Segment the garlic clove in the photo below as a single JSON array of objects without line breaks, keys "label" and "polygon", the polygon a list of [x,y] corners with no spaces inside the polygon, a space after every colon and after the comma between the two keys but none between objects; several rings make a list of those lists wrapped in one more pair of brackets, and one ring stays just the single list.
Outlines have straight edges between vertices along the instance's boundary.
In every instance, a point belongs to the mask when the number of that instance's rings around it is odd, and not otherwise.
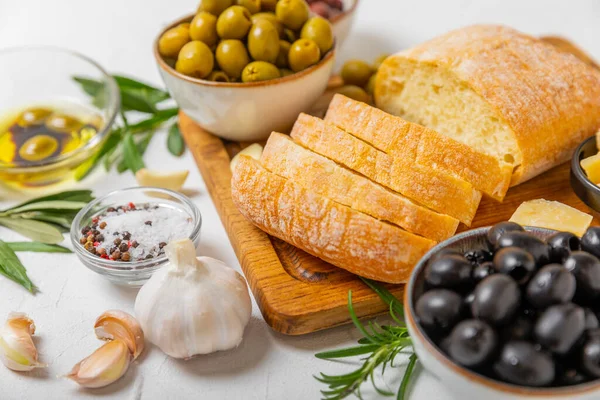
[{"label": "garlic clove", "polygon": [[145,167],[136,172],[135,176],[137,181],[140,186],[149,186],[169,189],[175,191],[180,191],[182,188],[189,174],[189,170],[184,170],[165,173],[146,169]]},{"label": "garlic clove", "polygon": [[94,327],[96,335],[99,339],[109,341],[118,339],[124,342],[128,347],[135,360],[143,352],[145,345],[144,334],[139,323],[134,317],[127,313],[119,310],[109,310],[104,313],[97,319]]},{"label": "garlic clove", "polygon": [[263,147],[258,143],[254,143],[240,151],[240,152],[233,157],[230,163],[230,168],[232,172],[233,172],[239,161],[238,161],[240,156],[245,155],[249,156],[257,160],[260,160],[263,151]]},{"label": "garlic clove", "polygon": [[71,371],[66,377],[87,388],[98,388],[106,386],[113,383],[122,377],[128,369],[131,362],[132,358],[128,345],[121,340],[117,339],[105,344],[89,356],[75,365]]},{"label": "garlic clove", "polygon": [[32,336],[35,332],[35,325],[33,321],[23,313],[10,313],[4,326],[0,331],[0,357],[5,366],[10,369],[16,371],[30,371],[36,368],[45,367],[48,365],[38,362],[38,353],[32,338]]}]

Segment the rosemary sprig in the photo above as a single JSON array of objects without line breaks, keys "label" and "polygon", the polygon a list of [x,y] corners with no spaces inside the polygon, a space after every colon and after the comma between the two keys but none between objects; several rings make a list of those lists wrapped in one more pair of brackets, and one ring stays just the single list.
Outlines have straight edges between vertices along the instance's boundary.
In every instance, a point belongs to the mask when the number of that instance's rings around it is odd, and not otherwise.
[{"label": "rosemary sprig", "polygon": [[[410,350],[412,342],[401,318],[403,314],[402,305],[389,291],[373,281],[366,279],[362,280],[389,306],[389,314],[396,325],[380,325],[372,321],[365,325],[359,321],[352,304],[352,291],[348,292],[348,307],[350,316],[354,324],[364,336],[358,341],[359,345],[343,349],[324,352],[316,354],[317,359],[334,359],[366,355],[361,366],[354,371],[343,375],[328,375],[321,373],[315,378],[328,386],[328,390],[321,390],[324,400],[336,400],[343,399],[352,394],[362,399],[360,388],[366,380],[371,380],[374,389],[383,396],[393,396],[391,392],[379,388],[375,383],[375,372],[381,365],[383,375],[387,366],[394,367],[394,362],[397,355]],[[399,389],[397,393],[397,399],[404,400],[417,357],[412,353]]]}]

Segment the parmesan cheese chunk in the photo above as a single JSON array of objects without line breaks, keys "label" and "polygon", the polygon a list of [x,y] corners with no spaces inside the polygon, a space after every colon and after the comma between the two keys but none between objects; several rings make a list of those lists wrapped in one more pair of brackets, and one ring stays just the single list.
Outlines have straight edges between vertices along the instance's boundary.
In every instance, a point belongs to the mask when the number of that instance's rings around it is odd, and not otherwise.
[{"label": "parmesan cheese chunk", "polygon": [[600,153],[593,156],[587,157],[589,158],[582,159],[580,163],[587,176],[589,180],[595,184],[600,183]]},{"label": "parmesan cheese chunk", "polygon": [[538,199],[524,202],[520,205],[511,217],[510,221],[526,226],[530,226],[546,228],[561,231],[567,231],[581,237],[589,226],[593,217],[576,209],[556,201],[550,201],[542,199]]}]

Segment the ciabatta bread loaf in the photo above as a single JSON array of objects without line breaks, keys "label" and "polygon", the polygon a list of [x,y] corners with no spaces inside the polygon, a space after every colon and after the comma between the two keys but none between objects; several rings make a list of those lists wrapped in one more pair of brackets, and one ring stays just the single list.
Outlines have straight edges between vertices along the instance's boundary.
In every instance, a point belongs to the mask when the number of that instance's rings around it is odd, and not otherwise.
[{"label": "ciabatta bread loaf", "polygon": [[431,168],[419,165],[410,160],[405,160],[400,157],[392,157],[335,126],[317,118],[301,113],[290,134],[294,140],[303,146],[351,169],[380,184],[400,193],[409,198],[438,212],[449,215],[470,226],[481,199],[481,192],[477,191],[471,184],[441,171]]},{"label": "ciabatta bread loaf", "polygon": [[412,123],[356,100],[337,94],[331,102],[324,120],[333,124],[355,136],[371,144],[375,147],[393,156],[412,161],[423,166],[440,169],[456,176],[472,184],[475,188],[496,199],[502,201],[509,187],[513,170],[512,165],[420,125]]},{"label": "ciabatta bread loaf", "polygon": [[488,25],[479,25],[456,30],[388,58],[380,67],[375,86],[375,98],[377,106],[385,111],[431,128],[440,133],[513,165],[512,185],[519,184],[569,159],[577,144],[600,128],[600,72],[571,55],[557,50],[551,45],[507,27]]},{"label": "ciabatta bread loaf", "polygon": [[442,241],[453,235],[457,228],[459,221],[449,216],[437,213],[413,202],[400,194],[393,192],[346,168],[295,143],[289,136],[278,133],[272,133],[265,147],[260,160],[263,167],[270,171],[320,195],[381,220],[393,223],[410,232],[438,241]]},{"label": "ciabatta bread loaf", "polygon": [[416,235],[330,200],[289,180],[267,171],[255,160],[247,156],[242,156],[233,172],[232,183],[232,199],[242,214],[262,230],[332,264],[361,276],[387,282],[396,283],[406,282],[415,263],[433,246],[435,242]]}]

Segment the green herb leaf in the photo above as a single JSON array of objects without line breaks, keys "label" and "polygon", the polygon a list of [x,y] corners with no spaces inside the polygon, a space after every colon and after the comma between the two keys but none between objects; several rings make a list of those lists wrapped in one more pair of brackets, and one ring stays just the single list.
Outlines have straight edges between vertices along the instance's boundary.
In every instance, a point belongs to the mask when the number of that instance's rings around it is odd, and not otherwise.
[{"label": "green herb leaf", "polygon": [[127,132],[124,137],[123,146],[124,160],[126,164],[128,169],[135,173],[139,170],[145,167],[142,157],[137,146],[133,139],[132,133]]},{"label": "green herb leaf", "polygon": [[416,354],[413,353],[409,358],[409,362],[406,368],[405,373],[401,382],[401,384],[397,394],[397,400],[405,400],[406,393],[411,376],[412,376],[415,364],[416,364],[417,358]]},{"label": "green herb leaf", "polygon": [[51,244],[56,244],[62,242],[64,238],[60,230],[54,226],[43,222],[20,218],[0,217],[0,224],[23,235],[35,241]]},{"label": "green herb leaf", "polygon": [[140,112],[154,114],[157,110],[153,103],[152,103],[147,99],[140,95],[127,90],[121,90],[120,92],[123,111],[138,111]]},{"label": "green herb leaf", "polygon": [[170,128],[168,132],[167,141],[167,147],[171,154],[176,156],[180,156],[184,153],[185,149],[185,143],[182,136],[179,128],[178,123],[174,123]]},{"label": "green herb leaf", "polygon": [[73,80],[80,84],[85,93],[93,97],[97,95],[100,91],[104,89],[104,84],[96,80],[91,79],[80,76],[73,76]]},{"label": "green herb leaf", "polygon": [[45,212],[35,212],[31,213],[23,214],[18,215],[22,218],[35,220],[45,222],[49,222],[53,224],[58,225],[66,230],[70,229],[71,223],[74,217],[74,215],[64,213],[58,214],[51,213]]},{"label": "green herb leaf", "polygon": [[178,108],[167,108],[169,109],[160,110],[155,113],[152,117],[130,125],[129,130],[132,134],[147,132],[147,131],[156,129],[164,123],[178,114],[179,110]]},{"label": "green herb leaf", "polygon": [[58,245],[53,244],[49,244],[33,241],[35,242],[5,242],[14,252],[33,252],[56,253],[72,253],[71,249]]},{"label": "green herb leaf", "polygon": [[1,214],[4,215],[11,215],[29,211],[46,210],[79,210],[87,205],[87,202],[70,201],[58,200],[50,200],[48,201],[41,201],[28,204],[18,207],[11,209]]},{"label": "green herb leaf", "polygon": [[116,81],[122,91],[127,91],[135,95],[145,98],[149,102],[154,105],[170,98],[169,94],[165,91],[128,77],[114,75],[113,77]]},{"label": "green herb leaf", "polygon": [[15,206],[1,211],[6,212],[23,206],[35,203],[60,200],[65,201],[89,202],[94,199],[91,190],[74,190],[72,191],[67,191],[56,193],[50,195],[34,198],[16,205]]},{"label": "green herb leaf", "polygon": [[371,353],[375,350],[381,346],[374,344],[368,344],[364,345],[337,350],[322,352],[315,354],[315,357],[322,359],[328,359],[349,357],[359,355]]},{"label": "green herb leaf", "polygon": [[35,287],[27,275],[25,268],[9,245],[0,240],[0,272],[8,278],[21,285],[29,291],[33,292]]},{"label": "green herb leaf", "polygon": [[[144,134],[140,140],[133,140],[136,142],[136,146],[140,155],[143,156],[155,132],[148,132]],[[117,167],[117,172],[122,173],[127,170],[130,169],[127,164],[126,160],[121,159]]]}]

